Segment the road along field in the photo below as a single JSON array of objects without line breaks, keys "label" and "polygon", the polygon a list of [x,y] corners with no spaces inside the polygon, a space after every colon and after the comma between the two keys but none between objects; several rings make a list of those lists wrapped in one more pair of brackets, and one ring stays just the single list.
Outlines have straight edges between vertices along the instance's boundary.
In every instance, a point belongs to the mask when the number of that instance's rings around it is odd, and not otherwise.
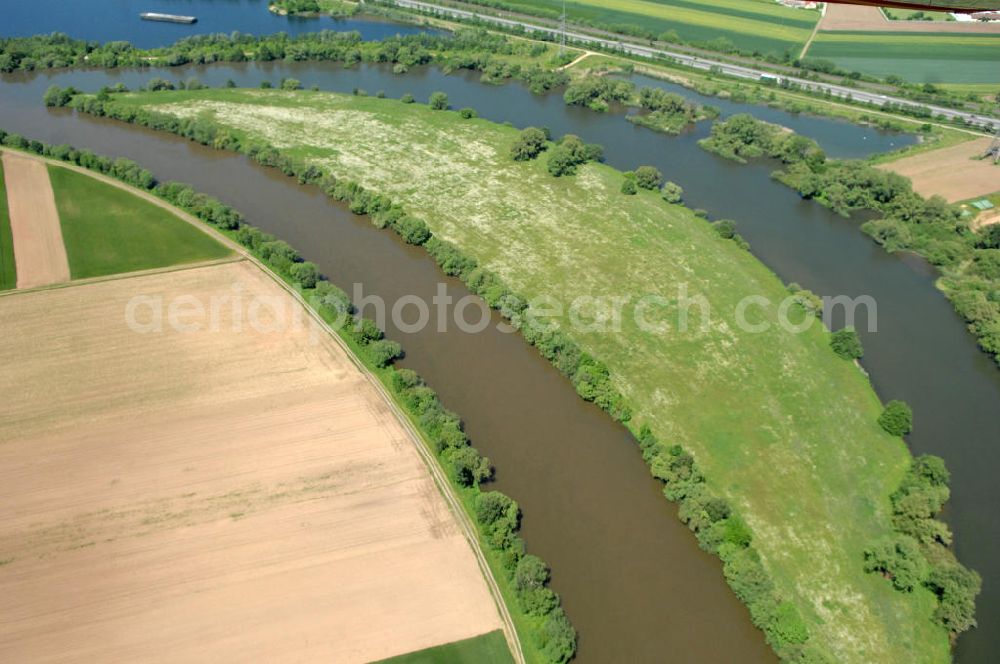
[{"label": "road along field", "polygon": [[927,151],[895,161],[882,164],[878,168],[892,171],[911,179],[914,190],[926,197],[939,194],[951,203],[1000,191],[1000,166],[995,165],[992,158],[980,159],[992,142],[992,138],[981,138],[938,150]]},{"label": "road along field", "polygon": [[[911,459],[902,440],[885,435],[876,422],[882,407],[864,374],[829,350],[830,334],[817,324],[799,335],[777,323],[779,304],[789,296],[786,286],[753,257],[682,206],[665,205],[657,192],[622,195],[622,174],[604,165],[587,164],[575,176],[555,178],[546,170],[547,157],[515,163],[508,153],[519,132],[513,128],[393,100],[323,93],[219,89],[115,95],[115,103],[210,120],[246,144],[272,144],[285,154],[386,195],[429,224],[436,236],[453,242],[528,298],[543,296],[563,305],[555,320],[585,351],[606,363],[616,386],[633,406],[633,425],[648,424],[659,439],[691,449],[712,488],[736,507],[754,532],[754,542],[782,598],[798,606],[813,643],[841,662],[899,661],[938,662],[948,659],[948,634],[931,621],[936,599],[921,587],[908,594],[896,592],[886,580],[863,572],[863,550],[891,532],[888,495],[895,489]],[[769,303],[753,309],[752,321],[770,323],[754,331],[738,324],[733,312],[750,296],[761,296]],[[682,305],[689,298],[704,298],[709,314],[696,307],[687,330],[681,331]],[[614,327],[605,304],[622,297],[630,299]],[[639,315],[637,301],[656,297],[660,305]]]},{"label": "road along field", "polygon": [[62,236],[61,226],[47,169],[44,162],[5,150],[2,155],[7,202],[17,275],[17,288],[29,288],[63,282],[70,280],[70,271]]},{"label": "road along field", "polygon": [[311,661],[368,662],[498,630],[500,619],[473,552],[399,421],[371,384],[328,334],[308,324],[300,306],[252,262],[240,261],[6,295],[0,298],[2,420],[0,427],[0,607],[0,660],[13,662],[102,661]]},{"label": "road along field", "polygon": [[828,60],[848,71],[856,71],[881,77],[895,75],[910,81],[922,83],[963,83],[967,84],[1000,83],[1000,34],[972,34],[950,33],[937,28],[952,24],[934,23],[927,32],[908,32],[895,30],[881,32],[859,31],[822,31],[816,35],[808,52],[808,58]]},{"label": "road along field", "polygon": [[[781,54],[788,49],[798,52],[808,39],[820,15],[818,11],[791,9],[770,0],[720,0],[716,2],[701,0],[570,0],[566,5],[567,18],[608,30],[624,29],[631,31],[639,30],[656,36],[672,30],[681,40],[698,44],[724,43],[742,50]],[[503,0],[502,6],[520,12],[556,18],[562,11],[563,3],[559,0]]]}]

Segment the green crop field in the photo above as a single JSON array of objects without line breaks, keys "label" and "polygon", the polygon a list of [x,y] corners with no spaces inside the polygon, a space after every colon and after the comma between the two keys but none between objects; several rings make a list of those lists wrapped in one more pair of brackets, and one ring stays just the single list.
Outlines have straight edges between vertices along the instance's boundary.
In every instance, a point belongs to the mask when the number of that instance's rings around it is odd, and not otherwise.
[{"label": "green crop field", "polygon": [[3,167],[0,163],[0,290],[16,288],[16,272],[13,249],[13,245],[5,186]]},{"label": "green crop field", "polygon": [[843,69],[879,76],[896,75],[915,82],[970,84],[1000,83],[1000,35],[921,33],[833,32],[820,32],[809,49],[809,59],[831,60]]},{"label": "green crop field", "polygon": [[495,631],[477,637],[383,660],[377,664],[512,664],[513,660],[502,631]]},{"label": "green crop field", "polygon": [[167,210],[124,190],[73,170],[49,165],[49,172],[58,210],[72,279],[76,279],[108,275],[226,257],[232,252],[217,241]]},{"label": "green crop field", "polygon": [[[611,30],[622,29],[633,32],[637,30],[656,35],[672,30],[684,41],[700,44],[718,43],[719,38],[725,39],[738,49],[763,53],[781,53],[788,49],[802,49],[819,17],[818,11],[789,9],[770,0],[722,0],[715,2],[695,0],[572,0],[566,3],[567,19]],[[541,14],[550,17],[559,15],[562,10],[562,0],[503,0],[502,4],[516,11]]]},{"label": "green crop field", "polygon": [[[694,453],[709,483],[739,509],[755,533],[754,541],[782,596],[798,604],[814,640],[839,662],[943,662],[949,659],[948,634],[930,619],[937,602],[927,589],[897,593],[886,580],[862,571],[863,549],[892,531],[888,497],[898,484],[911,458],[903,441],[885,434],[876,422],[882,406],[862,371],[830,351],[830,334],[818,323],[799,335],[777,324],[779,304],[789,295],[785,285],[759,261],[686,208],[665,204],[656,192],[622,195],[623,174],[601,164],[587,164],[573,177],[556,178],[547,173],[545,159],[515,163],[507,152],[519,132],[513,128],[392,100],[325,93],[218,89],[116,95],[117,103],[145,106],[186,118],[210,117],[240,139],[270,143],[288,154],[391,197],[527,297],[550,296],[565,307],[557,323],[588,352],[607,363],[616,385],[634,406],[633,424],[648,423],[661,440],[678,442]],[[579,295],[597,298],[661,298],[645,318],[663,330],[644,329],[630,304],[624,307],[618,329],[604,325],[570,325],[569,307]],[[736,323],[735,308],[749,296],[762,296],[769,304],[752,307],[751,321],[771,323],[767,330],[755,333]],[[678,330],[683,298],[703,297],[712,314],[695,306],[688,332]],[[585,321],[595,314],[593,300],[580,304]]]}]

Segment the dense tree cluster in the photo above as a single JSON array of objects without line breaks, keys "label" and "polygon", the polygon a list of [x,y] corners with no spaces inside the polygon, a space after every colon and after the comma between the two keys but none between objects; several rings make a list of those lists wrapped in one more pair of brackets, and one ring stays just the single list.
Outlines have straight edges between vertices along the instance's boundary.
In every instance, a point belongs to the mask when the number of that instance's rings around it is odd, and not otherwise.
[{"label": "dense tree cluster", "polygon": [[624,103],[633,97],[635,88],[634,84],[629,81],[601,76],[586,76],[575,81],[568,86],[564,94],[564,99],[567,104],[584,106],[599,112],[607,111],[610,104],[615,102]]},{"label": "dense tree cluster", "polygon": [[534,159],[547,148],[547,143],[549,136],[545,130],[534,127],[528,127],[521,131],[518,137],[512,145],[510,149],[510,153],[513,160],[518,161],[526,161]]},{"label": "dense tree cluster", "polygon": [[718,116],[719,110],[714,107],[698,105],[675,93],[668,92],[658,88],[645,87],[639,90],[638,102],[643,112],[628,115],[628,121],[671,135],[677,135],[685,127],[699,120]]},{"label": "dense tree cluster", "polygon": [[52,146],[33,140],[29,140],[15,133],[8,133],[0,128],[0,145],[32,152],[39,155],[70,163],[113,177],[133,186],[149,191],[155,184],[153,174],[129,159],[121,158],[113,159],[96,154],[88,150],[75,148],[64,144]]},{"label": "dense tree cluster", "polygon": [[237,33],[192,36],[162,48],[140,49],[121,41],[103,43],[73,39],[62,33],[0,39],[0,72],[71,67],[144,67],[252,61],[335,61],[350,65],[362,62],[391,63],[397,72],[405,72],[411,67],[435,62],[445,70],[468,69],[483,72],[483,78],[496,82],[511,79],[523,80],[536,93],[567,83],[569,75],[536,65],[507,64],[505,56],[537,56],[545,52],[545,46],[512,40],[484,30],[462,29],[448,35],[426,34],[390,37],[380,41],[363,41],[357,32],[319,31],[293,36],[281,33],[259,37]]},{"label": "dense tree cluster", "polygon": [[977,573],[962,566],[947,547],[951,544],[951,534],[946,524],[936,518],[949,498],[950,475],[941,457],[922,455],[914,459],[902,482],[890,497],[896,535],[867,549],[864,555],[865,571],[879,573],[891,581],[897,590],[909,592],[920,586],[926,587],[938,597],[935,619],[952,633],[959,633],[975,626],[975,600],[981,589],[981,579]]},{"label": "dense tree cluster", "polygon": [[839,356],[845,359],[851,360],[860,359],[863,355],[863,348],[859,337],[855,329],[851,327],[846,327],[835,332],[831,335],[830,344],[834,352]]},{"label": "dense tree cluster", "polygon": [[912,431],[913,422],[912,421],[913,417],[912,410],[905,402],[897,400],[891,400],[885,407],[878,420],[879,425],[889,434],[897,437],[906,435]]},{"label": "dense tree cluster", "polygon": [[579,166],[591,161],[601,161],[603,157],[603,148],[595,144],[586,144],[576,135],[568,134],[563,137],[549,153],[547,168],[550,173],[557,177],[575,175]]},{"label": "dense tree cluster", "polygon": [[[313,15],[321,13],[325,10],[318,0],[270,0],[268,6],[269,10],[290,15]],[[336,17],[345,17],[354,15],[361,11],[361,5],[350,2],[327,3],[326,13]]]},{"label": "dense tree cluster", "polygon": [[759,120],[749,114],[737,114],[723,121],[718,121],[714,123],[709,137],[699,141],[699,145],[708,151],[744,164],[749,158],[768,157],[777,159],[786,164],[804,163],[811,169],[821,168],[826,160],[825,154],[815,141],[785,129],[781,126]]}]

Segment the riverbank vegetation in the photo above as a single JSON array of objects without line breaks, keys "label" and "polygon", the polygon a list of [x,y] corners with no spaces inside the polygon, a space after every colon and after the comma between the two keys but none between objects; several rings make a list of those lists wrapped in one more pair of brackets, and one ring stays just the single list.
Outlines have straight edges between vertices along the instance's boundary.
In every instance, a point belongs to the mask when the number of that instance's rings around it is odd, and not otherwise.
[{"label": "riverbank vegetation", "polygon": [[[520,511],[516,502],[499,492],[484,490],[493,473],[492,464],[475,450],[464,431],[459,416],[444,408],[434,391],[413,371],[393,368],[391,360],[399,355],[399,345],[388,341],[373,321],[358,317],[346,293],[317,274],[314,268],[296,269],[307,264],[296,249],[285,242],[246,223],[241,213],[212,197],[196,192],[190,185],[174,182],[158,183],[151,178],[137,178],[135,174],[149,172],[127,159],[112,159],[66,145],[52,146],[0,130],[0,144],[17,148],[107,174],[153,194],[200,219],[219,232],[239,243],[281,278],[298,289],[306,303],[324,318],[384,385],[408,415],[440,462],[471,519],[477,526],[483,548],[518,631],[528,662],[561,664],[570,660],[576,650],[576,633],[560,605],[559,598],[536,573],[532,587],[515,584],[518,563],[529,556],[519,535]],[[358,213],[380,210],[379,222],[403,232],[423,222],[406,223],[400,208],[348,182],[340,183],[328,176],[321,182],[319,173],[270,151],[254,153],[257,161],[277,167],[305,182],[318,184],[332,196],[335,192],[351,200]],[[529,610],[524,599],[531,593],[545,596],[545,601]],[[534,555],[528,564],[535,570],[546,566]],[[483,508],[487,505],[504,505],[501,515]]]},{"label": "riverbank vegetation", "polygon": [[[393,230],[427,227],[424,244],[446,272],[458,276],[520,328],[525,337],[572,380],[578,392],[627,424],[641,443],[654,473],[662,473],[667,496],[681,501],[681,515],[708,548],[724,558],[727,578],[779,653],[788,661],[942,661],[948,658],[948,630],[932,622],[938,596],[926,585],[904,594],[864,571],[864,550],[893,531],[889,498],[911,463],[904,444],[878,427],[881,406],[863,375],[830,350],[830,334],[817,325],[798,335],[778,325],[777,306],[790,292],[759,262],[682,206],[666,204],[658,192],[641,189],[633,196],[621,196],[622,174],[598,163],[581,164],[574,176],[553,178],[544,159],[513,160],[510,149],[520,138],[516,129],[391,100],[300,91],[202,90],[119,95],[91,111],[192,137],[206,144],[239,150],[306,182],[338,178],[329,192]],[[609,332],[604,304],[618,294],[656,295],[664,300],[652,316],[660,333],[652,333],[627,314],[619,331]],[[573,325],[565,310],[548,330],[532,324],[526,300],[542,295],[568,304],[581,294],[593,298],[581,312],[587,325]],[[741,298],[762,294],[773,302],[759,311],[760,320],[771,324],[766,331],[752,334],[727,319]],[[702,297],[710,312],[694,306],[697,333],[678,333],[677,324]],[[476,192],[474,210],[469,199],[445,195],[457,189]],[[692,467],[704,481],[690,482]]]},{"label": "riverbank vegetation", "polygon": [[349,17],[359,13],[361,8],[359,3],[342,0],[269,0],[268,11],[281,15],[316,16],[324,14],[339,18]]},{"label": "riverbank vegetation", "polygon": [[767,156],[787,164],[804,162],[808,165],[821,165],[826,159],[824,152],[814,140],[799,135],[781,126],[759,120],[748,114],[737,114],[724,121],[715,122],[712,127],[710,137],[699,140],[699,145],[709,151],[729,159],[745,164],[747,159]]},{"label": "riverbank vegetation", "polygon": [[425,33],[374,41],[363,41],[357,32],[320,31],[293,36],[282,33],[258,37],[236,33],[191,36],[163,48],[139,49],[126,42],[99,43],[73,39],[64,34],[0,39],[0,72],[23,71],[70,67],[151,67],[222,62],[314,61],[334,61],[352,65],[363,62],[392,64],[397,73],[406,72],[410,67],[434,63],[447,72],[460,69],[480,71],[484,82],[500,82],[512,79],[522,80],[536,93],[567,83],[568,75],[554,68],[555,48],[547,44],[511,39],[479,29],[463,29],[447,35]]},{"label": "riverbank vegetation", "polygon": [[640,112],[627,115],[628,121],[671,135],[679,134],[682,129],[700,120],[718,117],[718,108],[694,103],[677,94],[651,87],[643,87],[637,91],[635,84],[630,81],[603,76],[591,76],[576,77],[564,92],[564,99],[567,104],[584,106],[598,112],[605,112],[614,104],[639,108]]},{"label": "riverbank vegetation", "polygon": [[[864,222],[861,229],[889,251],[915,251],[941,270],[938,285],[951,301],[977,339],[980,346],[1000,363],[1000,300],[996,297],[1000,284],[1000,243],[990,231],[974,231],[960,209],[937,196],[925,199],[915,192],[907,178],[859,160],[827,160],[818,148],[809,147],[810,140],[745,115],[714,123],[710,137],[699,142],[703,147],[723,156],[741,161],[747,158],[766,156],[782,160],[787,167],[773,174],[775,178],[797,190],[804,198],[813,199],[845,216],[859,209],[879,213],[881,217]],[[790,144],[803,149],[785,149]]]}]

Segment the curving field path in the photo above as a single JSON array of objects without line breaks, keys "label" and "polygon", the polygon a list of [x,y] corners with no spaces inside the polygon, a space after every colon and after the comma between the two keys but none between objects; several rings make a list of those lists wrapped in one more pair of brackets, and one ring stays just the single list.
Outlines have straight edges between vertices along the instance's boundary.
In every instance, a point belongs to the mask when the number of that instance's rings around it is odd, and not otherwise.
[{"label": "curving field path", "polygon": [[60,662],[65,661],[305,661],[368,662],[474,636],[502,627],[500,616],[466,536],[421,459],[405,425],[330,335],[312,324],[295,300],[250,261],[239,261],[0,296],[1,363],[0,478],[0,661]]}]

